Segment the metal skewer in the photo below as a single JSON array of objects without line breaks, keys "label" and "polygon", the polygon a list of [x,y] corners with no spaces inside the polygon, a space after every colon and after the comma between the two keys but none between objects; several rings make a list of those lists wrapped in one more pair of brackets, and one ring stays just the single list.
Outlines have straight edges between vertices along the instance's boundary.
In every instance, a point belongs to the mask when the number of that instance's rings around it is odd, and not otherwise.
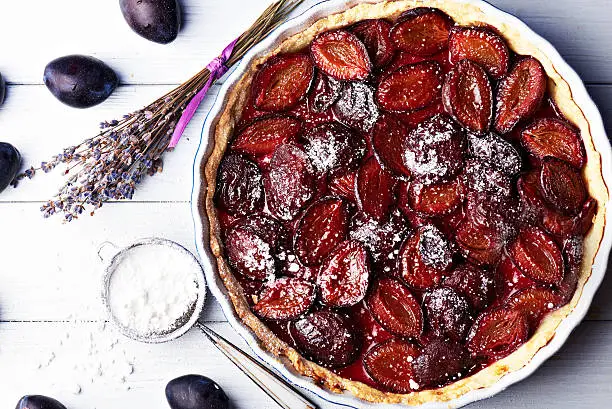
[{"label": "metal skewer", "polygon": [[[317,407],[302,395],[283,379],[278,376],[271,370],[240,349],[232,343],[199,321],[196,325],[209,340],[218,349],[236,366],[273,400],[283,409],[317,409]],[[268,379],[290,394],[300,406],[290,405],[285,402],[265,383],[260,379],[261,377],[251,371],[240,359],[246,359],[263,372],[261,375],[268,376]]]}]

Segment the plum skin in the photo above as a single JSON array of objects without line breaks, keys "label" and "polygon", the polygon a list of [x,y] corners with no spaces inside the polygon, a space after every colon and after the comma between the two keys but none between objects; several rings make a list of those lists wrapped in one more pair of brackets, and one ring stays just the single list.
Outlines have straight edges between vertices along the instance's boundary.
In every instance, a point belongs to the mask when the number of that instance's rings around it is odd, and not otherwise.
[{"label": "plum skin", "polygon": [[22,397],[17,404],[16,409],[66,409],[66,407],[58,401],[52,398],[47,397],[42,395],[27,395]]},{"label": "plum skin", "polygon": [[8,143],[0,142],[0,193],[14,180],[21,166],[21,156],[19,152],[15,147]]},{"label": "plum skin", "polygon": [[5,80],[0,72],[0,105],[2,105],[4,101],[5,95]]},{"label": "plum skin", "polygon": [[168,44],[176,39],[181,25],[181,10],[178,0],[120,0],[120,6],[124,18],[132,30],[142,37],[150,41],[162,44]]},{"label": "plum skin", "polygon": [[184,375],[169,382],[166,387],[165,392],[168,403],[172,409],[230,409],[229,399],[221,387],[210,378],[200,375]]},{"label": "plum skin", "polygon": [[88,108],[101,103],[109,97],[118,84],[118,78],[114,71],[103,62],[93,57],[81,55],[69,55],[52,60],[45,68],[43,80],[50,92],[63,103],[75,108]]}]

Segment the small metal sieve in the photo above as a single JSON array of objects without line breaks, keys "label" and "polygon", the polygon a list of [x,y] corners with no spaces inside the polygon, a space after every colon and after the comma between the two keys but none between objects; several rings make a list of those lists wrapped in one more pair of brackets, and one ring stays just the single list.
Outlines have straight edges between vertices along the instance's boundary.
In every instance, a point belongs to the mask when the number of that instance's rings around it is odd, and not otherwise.
[{"label": "small metal sieve", "polygon": [[[203,309],[207,290],[205,275],[201,265],[197,258],[189,251],[177,243],[166,239],[158,238],[144,238],[122,249],[108,241],[101,244],[98,251],[98,255],[101,261],[106,264],[103,277],[101,297],[106,309],[110,322],[125,336],[134,340],[147,343],[164,343],[179,338],[195,325]],[[194,261],[194,275],[198,288],[197,299],[192,308],[168,330],[160,333],[154,333],[145,336],[121,324],[113,312],[110,303],[110,294],[109,294],[111,279],[118,266],[130,253],[134,249],[141,246],[166,246],[188,258]]]}]

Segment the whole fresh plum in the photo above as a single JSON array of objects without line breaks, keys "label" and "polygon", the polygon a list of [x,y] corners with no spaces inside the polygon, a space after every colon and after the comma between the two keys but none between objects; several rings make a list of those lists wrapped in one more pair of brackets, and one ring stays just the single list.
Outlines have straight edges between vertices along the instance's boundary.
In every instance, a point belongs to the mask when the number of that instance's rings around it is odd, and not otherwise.
[{"label": "whole fresh plum", "polygon": [[165,391],[168,403],[172,409],[229,409],[230,406],[228,397],[218,384],[209,378],[199,375],[185,375],[170,381],[167,385]]},{"label": "whole fresh plum", "polygon": [[126,21],[133,31],[146,39],[157,43],[166,44],[172,42],[178,35],[181,24],[181,12],[178,0],[120,0],[120,4],[121,10]]},{"label": "whole fresh plum", "polygon": [[44,83],[53,95],[63,103],[76,108],[87,108],[99,104],[109,97],[118,84],[118,79],[114,71],[103,62],[93,57],[81,55],[69,55],[52,60],[46,67],[44,73]]},{"label": "whole fresh plum", "polygon": [[19,152],[15,147],[8,143],[0,142],[0,193],[11,183],[19,171],[21,163],[21,156]]},{"label": "whole fresh plum", "polygon": [[17,404],[16,409],[66,409],[66,407],[58,401],[52,398],[40,395],[29,395],[21,398]]}]

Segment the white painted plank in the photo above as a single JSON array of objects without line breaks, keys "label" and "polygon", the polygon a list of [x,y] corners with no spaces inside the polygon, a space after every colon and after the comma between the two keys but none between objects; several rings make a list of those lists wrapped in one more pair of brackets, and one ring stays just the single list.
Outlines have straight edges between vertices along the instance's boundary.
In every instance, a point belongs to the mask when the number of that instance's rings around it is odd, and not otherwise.
[{"label": "white painted plank", "polygon": [[[33,2],[19,1],[3,2],[3,16],[21,16],[17,18],[5,18],[0,26],[0,38],[4,39],[0,51],[0,70],[11,83],[41,83],[44,66],[54,58],[71,53],[90,54],[105,61],[116,70],[124,83],[178,83],[185,80],[205,66],[228,43],[246,29],[271,1],[265,0],[252,1],[236,0],[182,0],[184,11],[184,27],[176,41],[166,46],[151,43],[132,33],[122,18],[117,2],[101,1],[57,0],[52,2],[40,0]],[[552,8],[548,2],[537,2],[526,0],[492,0],[493,4],[522,18],[536,31],[552,42],[588,82],[612,82],[612,73],[608,64],[612,56],[612,50],[604,45],[612,42],[612,29],[608,23],[609,16],[602,1],[592,0],[557,0]],[[315,4],[320,0],[309,0],[305,6]]]},{"label": "white painted plank", "polygon": [[[234,409],[277,409],[275,403],[233,365],[197,330],[193,330],[180,339],[167,344],[147,345],[128,340],[108,328],[101,331],[99,324],[91,323],[76,324],[72,323],[55,324],[47,323],[0,323],[1,351],[0,356],[0,407],[13,408],[20,397],[27,394],[43,394],[54,397],[70,408],[88,408],[107,409],[130,408],[168,409],[164,389],[168,381],[179,376],[195,373],[211,377],[221,385],[230,398]],[[237,335],[225,323],[211,326],[216,330],[245,347]],[[129,369],[128,364],[133,364],[133,374]],[[81,387],[81,394],[73,393]]]},{"label": "white painted plank", "polygon": [[[93,217],[85,215],[82,220],[68,224],[62,224],[59,218],[44,220],[37,210],[38,204],[0,204],[0,246],[2,257],[0,268],[0,320],[67,320],[77,312],[80,320],[100,320],[106,318],[99,298],[103,265],[98,259],[97,252],[101,243],[109,240],[122,248],[141,238],[159,236],[176,241],[195,253],[192,219],[189,203],[137,204],[109,204]],[[213,298],[209,296],[205,320],[224,321],[224,317]]]},{"label": "white painted plank", "polygon": [[[163,85],[139,86],[120,86],[107,102],[87,110],[79,110],[68,107],[56,101],[44,86],[10,86],[8,100],[0,109],[0,140],[12,143],[19,149],[24,157],[23,162],[25,167],[47,159],[65,147],[79,142],[98,133],[97,125],[100,121],[113,119],[146,105],[169,90],[173,86]],[[193,159],[199,143],[202,123],[213,102],[220,87],[214,85],[209,96],[205,99],[174,152],[165,154],[164,172],[152,178],[147,178],[136,190],[135,201],[189,201],[191,196]],[[49,199],[64,182],[59,167],[52,174],[36,176],[33,180],[23,182],[18,189],[9,188],[0,195],[0,202],[23,201],[44,201]],[[600,108],[609,133],[612,134],[612,85],[591,85],[589,91]]]},{"label": "white painted plank", "polygon": [[[198,373],[215,379],[228,394],[235,409],[276,409],[275,404],[258,389],[206,340],[195,329],[173,343],[158,345],[143,345],[119,337],[118,342],[110,351],[96,352],[96,345],[104,347],[112,335],[101,335],[97,324],[49,323],[0,323],[0,338],[2,342],[0,355],[0,403],[1,407],[12,408],[23,394],[41,393],[54,396],[71,408],[113,409],[131,407],[155,409],[167,409],[163,391],[167,382],[175,377],[190,373]],[[490,399],[470,405],[469,409],[588,408],[605,408],[612,397],[612,386],[609,381],[612,375],[612,322],[588,322],[580,326],[570,337],[566,345],[529,378]],[[247,351],[245,344],[225,322],[211,326]],[[120,380],[125,361],[133,363],[134,373],[126,375],[126,382]],[[103,367],[102,376],[92,376],[91,368],[101,363]],[[339,408],[310,396],[322,409]],[[92,332],[96,336],[92,356],[88,352],[90,345],[89,337]],[[83,391],[77,395],[72,392],[77,383]],[[56,356],[48,365],[52,352]],[[116,357],[116,363],[111,363],[112,357]]]},{"label": "white painted plank", "polygon": [[133,33],[123,19],[118,1],[95,1],[69,0],[47,1],[26,1],[3,2],[2,15],[6,17],[0,27],[0,36],[3,40],[0,55],[0,70],[10,83],[42,83],[43,70],[47,63],[55,58],[70,54],[82,54],[91,55],[104,61],[116,71],[123,83],[134,83],[173,84],[183,82],[200,70],[230,42],[245,30],[270,2],[264,1],[226,0],[220,1],[182,0],[184,23],[178,38],[168,46],[150,42]]}]

